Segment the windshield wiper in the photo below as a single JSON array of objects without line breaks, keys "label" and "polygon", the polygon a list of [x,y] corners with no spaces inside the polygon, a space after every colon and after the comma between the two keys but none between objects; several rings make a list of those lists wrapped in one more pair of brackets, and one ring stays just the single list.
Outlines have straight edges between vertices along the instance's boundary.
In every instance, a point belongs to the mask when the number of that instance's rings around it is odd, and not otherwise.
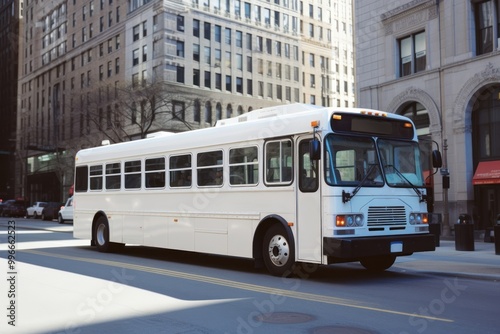
[{"label": "windshield wiper", "polygon": [[416,192],[419,197],[420,202],[426,202],[427,200],[427,195],[422,193],[419,189],[402,174],[394,165],[385,165],[384,168],[385,171],[387,167],[391,167],[396,173],[399,177],[412,187],[412,189]]},{"label": "windshield wiper", "polygon": [[348,192],[342,191],[342,199],[343,203],[347,203],[350,199],[352,199],[361,188],[368,179],[375,167],[377,167],[377,165],[375,164],[371,164],[369,168],[363,179],[361,181],[353,191],[352,194]]}]

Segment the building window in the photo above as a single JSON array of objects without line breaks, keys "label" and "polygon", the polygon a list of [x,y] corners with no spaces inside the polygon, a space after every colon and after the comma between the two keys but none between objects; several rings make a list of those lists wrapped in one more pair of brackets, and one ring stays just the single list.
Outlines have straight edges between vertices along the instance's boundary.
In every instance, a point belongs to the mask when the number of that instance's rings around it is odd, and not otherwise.
[{"label": "building window", "polygon": [[426,135],[430,135],[429,124],[430,126],[430,121],[428,112],[423,105],[417,102],[413,102],[415,103],[411,103],[404,108],[400,114],[409,118],[412,120],[416,127],[418,136]]},{"label": "building window", "polygon": [[236,46],[240,48],[242,48],[243,42],[243,35],[241,31],[236,31]]},{"label": "building window", "polygon": [[176,69],[176,82],[180,83],[184,83],[185,81],[184,67],[180,66],[177,66]]},{"label": "building window", "polygon": [[[498,1],[494,0],[489,0],[487,1],[481,1],[476,3],[474,8],[475,12],[476,45],[476,54],[479,55],[492,52],[494,48],[494,37],[495,33],[493,29],[497,29],[496,33],[498,34],[500,30],[499,18],[500,10]],[[495,18],[498,21],[495,28]],[[495,16],[495,7],[497,12]]]},{"label": "building window", "polygon": [[199,100],[195,100],[194,102],[194,106],[193,117],[194,122],[200,122],[200,118],[201,108],[200,102]]},{"label": "building window", "polygon": [[231,45],[231,29],[229,28],[225,28],[225,42],[227,45]]},{"label": "building window", "polygon": [[193,69],[193,85],[198,86],[200,86],[200,70],[198,69]]},{"label": "building window", "polygon": [[178,15],[177,18],[177,31],[185,32],[184,31],[184,16],[180,15]]},{"label": "building window", "polygon": [[221,26],[219,25],[215,25],[215,42],[216,42],[220,43],[221,41]]},{"label": "building window", "polygon": [[173,113],[173,118],[176,119],[184,120],[185,116],[184,109],[185,111],[185,106],[184,102],[180,101],[175,101],[175,99],[172,103]]},{"label": "building window", "polygon": [[222,78],[220,73],[216,73],[215,76],[215,88],[219,90],[223,89],[222,88],[222,81],[221,83]]},{"label": "building window", "polygon": [[499,84],[484,89],[478,97],[473,107],[473,113],[472,117],[473,123],[473,141],[474,145],[475,163],[481,160],[496,159],[500,159],[500,145],[498,145],[498,135],[500,132],[500,118],[498,115],[498,111],[500,107],[500,101],[498,98],[500,90],[500,85]]},{"label": "building window", "polygon": [[227,75],[226,78],[226,91],[231,92],[232,83],[231,76]]},{"label": "building window", "polygon": [[177,41],[177,55],[178,57],[182,57],[183,59],[184,55],[184,42],[182,41]]},{"label": "building window", "polygon": [[193,60],[199,62],[200,60],[200,48],[199,44],[193,44]]},{"label": "building window", "polygon": [[419,32],[419,33],[408,36],[399,40],[399,44],[400,64],[399,63],[401,77],[416,73],[425,70],[426,66],[426,39],[425,32]]},{"label": "building window", "polygon": [[207,22],[205,22],[204,25],[204,38],[208,40],[212,39],[211,38],[211,24]]},{"label": "building window", "polygon": [[243,79],[241,77],[237,77],[236,80],[236,91],[241,94],[243,94]]},{"label": "building window", "polygon": [[204,74],[204,84],[205,88],[211,88],[211,72],[209,71],[205,71]]},{"label": "building window", "polygon": [[134,42],[139,40],[140,35],[139,32],[139,25],[137,25],[133,27],[133,40]]},{"label": "building window", "polygon": [[200,29],[200,21],[196,19],[194,19],[193,22],[193,36],[195,37],[199,37]]},{"label": "building window", "polygon": [[204,47],[204,59],[206,64],[211,64],[211,51],[210,47]]},{"label": "building window", "polygon": [[213,123],[212,122],[212,107],[210,102],[208,100],[205,104],[205,122],[209,124]]}]

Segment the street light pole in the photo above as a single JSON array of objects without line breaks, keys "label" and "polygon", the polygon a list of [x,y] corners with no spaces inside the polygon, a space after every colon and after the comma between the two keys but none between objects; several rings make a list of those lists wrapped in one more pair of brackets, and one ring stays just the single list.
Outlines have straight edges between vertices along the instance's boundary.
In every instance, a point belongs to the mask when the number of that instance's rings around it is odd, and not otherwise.
[{"label": "street light pole", "polygon": [[448,192],[449,184],[449,171],[447,167],[447,151],[448,147],[447,143],[447,139],[443,139],[443,168],[441,168],[441,174],[443,178],[443,232],[443,236],[451,236],[451,230],[449,222]]}]

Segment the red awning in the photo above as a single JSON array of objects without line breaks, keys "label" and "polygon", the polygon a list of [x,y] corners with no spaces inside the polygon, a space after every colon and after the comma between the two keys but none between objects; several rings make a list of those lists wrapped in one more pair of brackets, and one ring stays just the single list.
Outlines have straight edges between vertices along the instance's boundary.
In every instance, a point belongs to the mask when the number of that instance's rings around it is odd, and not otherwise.
[{"label": "red awning", "polygon": [[479,163],[475,173],[473,177],[473,185],[496,184],[500,184],[500,161],[484,161]]}]

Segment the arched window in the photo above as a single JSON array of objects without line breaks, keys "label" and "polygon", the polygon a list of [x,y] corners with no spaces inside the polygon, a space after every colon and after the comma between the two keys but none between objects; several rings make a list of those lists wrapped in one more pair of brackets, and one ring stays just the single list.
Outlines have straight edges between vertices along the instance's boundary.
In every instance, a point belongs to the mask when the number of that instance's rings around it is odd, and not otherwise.
[{"label": "arched window", "polygon": [[194,119],[194,122],[199,122],[201,121],[200,116],[200,110],[201,108],[199,100],[196,99],[194,102],[194,111],[193,115]]},{"label": "arched window", "polygon": [[430,123],[428,112],[423,105],[417,102],[414,102],[409,104],[402,110],[401,115],[405,116],[411,119],[414,123],[416,127],[418,136],[427,136],[431,134],[429,129]]},{"label": "arched window", "polygon": [[251,107],[252,106],[248,107],[248,112],[250,112],[254,109]]},{"label": "arched window", "polygon": [[472,113],[472,118],[473,126],[472,137],[474,148],[475,161],[483,160],[500,159],[500,145],[498,145],[498,139],[500,136],[500,99],[498,98],[500,93],[500,85],[495,85],[484,89],[479,95],[473,106]]},{"label": "arched window", "polygon": [[231,104],[228,104],[226,110],[226,118],[230,118],[232,117],[232,113],[233,113]]},{"label": "arched window", "polygon": [[220,103],[217,103],[216,108],[216,120],[218,120],[222,119],[222,107]]},{"label": "arched window", "polygon": [[243,107],[242,106],[238,106],[238,107],[237,111],[238,115],[242,115],[243,113]]},{"label": "arched window", "polygon": [[211,124],[212,122],[212,108],[211,103],[207,101],[205,104],[205,117],[204,121],[207,123]]}]

